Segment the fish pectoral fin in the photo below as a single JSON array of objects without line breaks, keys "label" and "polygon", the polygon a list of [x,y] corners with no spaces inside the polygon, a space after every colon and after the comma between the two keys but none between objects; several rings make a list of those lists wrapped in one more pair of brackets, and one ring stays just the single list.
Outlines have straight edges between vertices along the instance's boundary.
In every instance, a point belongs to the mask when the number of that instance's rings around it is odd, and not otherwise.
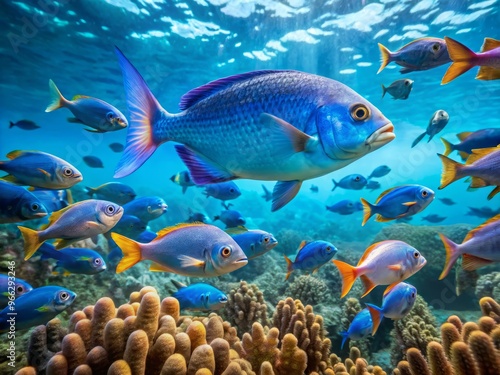
[{"label": "fish pectoral fin", "polygon": [[99,224],[96,222],[92,221],[88,221],[84,223],[85,226],[89,228],[95,229],[99,229],[101,228]]},{"label": "fish pectoral fin", "polygon": [[83,122],[79,119],[75,117],[69,117],[68,116],[67,121],[71,123],[76,123],[83,124]]},{"label": "fish pectoral fin", "polygon": [[44,312],[48,312],[51,311],[50,307],[46,305],[44,305],[36,309],[36,311],[44,313]]},{"label": "fish pectoral fin", "polygon": [[260,131],[263,133],[257,135],[269,140],[273,146],[272,151],[274,156],[285,159],[299,152],[307,151],[307,148],[311,148],[311,144],[308,145],[309,141],[314,142],[314,138],[301,131],[281,118],[272,115],[268,113],[262,113],[260,116],[260,121],[263,126]]},{"label": "fish pectoral fin", "polygon": [[487,66],[481,66],[475,78],[479,80],[493,80],[500,79],[500,69]]},{"label": "fish pectoral fin", "polygon": [[206,262],[202,260],[185,255],[182,255],[178,257],[181,267],[197,267],[202,268],[205,266]]},{"label": "fish pectoral fin", "polygon": [[406,202],[402,204],[405,206],[406,206],[410,207],[418,203],[416,201],[412,201],[410,202]]},{"label": "fish pectoral fin", "polygon": [[152,262],[150,266],[149,271],[154,272],[172,272],[172,270],[165,266],[155,262]]},{"label": "fish pectoral fin", "polygon": [[463,254],[462,261],[462,268],[467,271],[473,271],[475,270],[493,263],[493,261],[475,256],[468,254]]},{"label": "fish pectoral fin", "polygon": [[402,267],[400,264],[393,264],[395,265],[390,265],[389,264],[388,269],[395,271],[400,271]]},{"label": "fish pectoral fin", "polygon": [[272,208],[272,212],[276,211],[283,207],[295,197],[299,191],[303,181],[293,180],[295,181],[278,181],[274,187],[273,192]]},{"label": "fish pectoral fin", "polygon": [[51,174],[45,170],[41,168],[37,168],[38,172],[39,171],[49,178],[51,178]]},{"label": "fish pectoral fin", "polygon": [[193,181],[198,185],[203,185],[228,181],[237,178],[232,173],[216,163],[210,160],[204,156],[197,153],[193,150],[183,145],[176,145],[175,148],[179,156],[188,168]]},{"label": "fish pectoral fin", "polygon": [[363,295],[360,297],[364,297],[372,291],[376,286],[367,276],[363,275],[361,275],[360,278],[364,286],[364,290],[365,288]]},{"label": "fish pectoral fin", "polygon": [[400,283],[400,281],[397,281],[393,283],[388,286],[384,291],[383,297],[385,297],[394,287]]},{"label": "fish pectoral fin", "polygon": [[496,186],[489,194],[487,198],[489,200],[491,200],[494,196],[500,192],[500,186]]}]

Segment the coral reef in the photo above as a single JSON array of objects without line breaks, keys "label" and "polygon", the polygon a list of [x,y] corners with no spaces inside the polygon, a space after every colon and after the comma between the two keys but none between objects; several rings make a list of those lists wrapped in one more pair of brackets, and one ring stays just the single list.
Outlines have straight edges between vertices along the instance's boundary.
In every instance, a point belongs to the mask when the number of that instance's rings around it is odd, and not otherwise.
[{"label": "coral reef", "polygon": [[312,276],[300,275],[287,285],[288,286],[285,291],[285,295],[294,299],[298,299],[305,304],[317,305],[317,304],[325,302],[328,298],[330,293],[326,284],[323,280]]},{"label": "coral reef", "polygon": [[228,301],[225,306],[224,315],[229,322],[237,327],[240,337],[246,332],[250,331],[254,322],[258,322],[265,326],[268,324],[267,319],[267,306],[264,300],[263,294],[255,284],[249,284],[245,281],[241,281],[239,287],[231,290],[228,294]]},{"label": "coral reef", "polygon": [[427,304],[421,296],[417,296],[414,307],[406,317],[400,320],[394,321],[394,328],[391,334],[393,341],[391,348],[391,361],[393,366],[397,366],[400,361],[404,359],[404,354],[408,349],[412,348],[416,349],[424,355],[427,355],[427,349],[429,342],[433,341],[440,342],[439,334],[436,321]]},{"label": "coral reef", "polygon": [[476,297],[481,298],[487,296],[492,297],[495,301],[500,301],[500,272],[493,272],[488,274],[480,276],[477,282],[475,291]]}]

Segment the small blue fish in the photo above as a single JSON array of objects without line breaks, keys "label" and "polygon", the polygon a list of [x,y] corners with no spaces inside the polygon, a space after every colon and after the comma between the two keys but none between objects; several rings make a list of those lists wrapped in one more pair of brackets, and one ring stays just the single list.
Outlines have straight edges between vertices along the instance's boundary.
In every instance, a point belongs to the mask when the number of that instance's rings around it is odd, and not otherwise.
[{"label": "small blue fish", "polygon": [[208,216],[201,212],[193,212],[190,208],[189,210],[189,216],[185,222],[190,223],[199,222],[203,223],[207,223],[209,220]]},{"label": "small blue fish", "polygon": [[232,204],[226,205],[223,204],[225,210],[221,212],[221,214],[214,217],[213,221],[221,220],[226,226],[226,228],[233,228],[246,225],[246,220],[239,211],[228,209]]},{"label": "small blue fish", "polygon": [[317,185],[311,185],[310,190],[312,191],[310,192],[317,193],[318,193],[319,189]]},{"label": "small blue fish", "polygon": [[71,205],[59,211],[53,212],[49,219],[49,223],[43,230],[38,231],[22,226],[18,226],[24,239],[25,259],[26,261],[35,253],[42,243],[49,239],[58,239],[55,246],[58,250],[68,246],[78,241],[105,233],[115,226],[123,214],[123,208],[120,206],[108,201],[96,200],[86,200]]},{"label": "small blue fish", "polygon": [[115,203],[121,205],[123,205],[133,200],[137,195],[132,187],[122,183],[116,182],[109,182],[96,187],[97,188],[86,187],[88,195],[92,198],[95,199],[107,200]]},{"label": "small blue fish", "polygon": [[260,196],[265,199],[266,202],[271,200],[273,199],[273,195],[271,191],[269,191],[263,184],[261,185],[264,192],[264,195]]},{"label": "small blue fish", "polygon": [[385,222],[408,216],[414,215],[424,210],[433,200],[436,194],[430,189],[421,185],[403,185],[398,187],[392,188],[385,191],[381,194],[373,205],[363,198],[361,200],[364,210],[364,215],[362,225],[364,226],[368,219],[375,214],[377,215],[376,222]]},{"label": "small blue fish", "polygon": [[368,337],[372,331],[373,328],[372,319],[368,308],[364,308],[355,316],[350,325],[347,331],[344,331],[340,333],[343,339],[342,338],[341,350],[345,343],[348,338],[352,340],[359,340]]},{"label": "small blue fish", "polygon": [[106,263],[100,254],[93,250],[84,248],[68,248],[57,251],[54,246],[44,242],[37,251],[37,255],[40,252],[42,260],[51,259],[57,260],[56,267],[55,265],[53,275],[62,275],[66,276],[70,274],[85,274],[87,275],[96,274],[106,270]]},{"label": "small blue fish", "polygon": [[338,183],[333,179],[332,180],[332,181],[334,185],[331,191],[333,191],[338,187],[351,190],[359,190],[363,189],[366,185],[367,183],[367,179],[361,175],[357,174],[351,174],[341,179]]},{"label": "small blue fish", "polygon": [[24,151],[16,150],[7,154],[8,161],[0,161],[0,169],[9,174],[0,179],[16,184],[52,189],[64,189],[69,188],[83,180],[82,175],[79,170],[67,162],[53,155],[47,153],[36,151]]},{"label": "small blue fish", "polygon": [[[113,232],[115,232],[135,240],[137,239],[139,235],[145,231],[147,227],[147,224],[143,222],[140,218],[132,215],[124,214],[121,218],[113,228]],[[110,239],[110,234],[106,232],[105,236]]]},{"label": "small blue fish", "polygon": [[447,124],[449,120],[449,116],[447,112],[443,110],[437,110],[433,115],[430,120],[425,132],[424,132],[416,138],[412,144],[412,148],[416,146],[425,136],[425,135],[429,135],[428,144],[432,140],[433,136],[434,136],[444,129]]},{"label": "small blue fish", "polygon": [[29,292],[33,289],[31,285],[22,279],[18,278],[12,278],[5,274],[0,274],[0,308],[2,309],[6,306],[11,299],[13,301],[18,298],[22,295]]},{"label": "small blue fish", "polygon": [[349,200],[345,199],[347,200],[342,200],[330,206],[326,206],[326,210],[343,215],[349,215],[355,212],[364,210],[360,202],[356,202]]},{"label": "small blue fish", "polygon": [[195,185],[189,173],[189,171],[182,171],[178,173],[172,176],[171,176],[170,180],[178,185],[182,187],[182,193],[184,194],[187,190],[187,188],[191,186],[195,186]]},{"label": "small blue fish", "polygon": [[23,130],[35,130],[41,127],[36,124],[36,123],[30,120],[21,120],[14,123],[11,120],[9,127],[10,128],[17,127]]},{"label": "small blue fish", "polygon": [[413,86],[414,81],[409,79],[401,79],[393,82],[387,87],[382,84],[382,88],[383,92],[382,97],[383,98],[387,92],[392,96],[394,100],[400,99],[401,100],[406,100],[409,96]]},{"label": "small blue fish", "polygon": [[273,192],[272,212],[280,209],[296,196],[304,180],[320,177],[343,167],[394,140],[394,126],[378,109],[354,91],[341,83],[324,77],[292,70],[269,70],[253,71],[212,81],[185,94],[180,101],[180,113],[172,114],[162,108],[139,73],[120,50],[116,49],[124,80],[131,121],[127,137],[127,144],[115,174],[116,179],[126,176],[137,170],[164,142],[179,142],[175,149],[190,171],[191,176],[197,185],[203,185],[239,179],[249,179],[265,181],[278,180]]},{"label": "small blue fish", "polygon": [[180,310],[207,311],[211,311],[218,310],[224,307],[228,300],[227,296],[220,290],[208,284],[202,283],[198,283],[187,286],[175,280],[171,280],[174,286],[179,290],[171,295],[178,300],[180,305]]},{"label": "small blue fish", "polygon": [[141,243],[148,243],[152,241],[157,237],[157,233],[149,230],[146,230],[137,236],[137,241]]},{"label": "small blue fish", "polygon": [[116,142],[109,144],[110,149],[114,152],[119,153],[123,151],[124,149],[124,145],[120,143]]},{"label": "small blue fish", "polygon": [[454,205],[457,203],[452,200],[453,199],[447,198],[438,198],[442,203],[449,206]]},{"label": "small blue fish", "polygon": [[48,214],[47,210],[39,199],[24,188],[0,180],[0,224],[11,223],[40,218],[44,217]]},{"label": "small blue fish", "polygon": [[[74,301],[76,297],[75,293],[65,288],[58,286],[46,286],[34,289],[28,293],[24,294],[15,300],[15,305],[5,307],[0,313],[0,334],[9,331],[10,326],[10,320],[14,320],[16,332],[27,329],[35,326],[45,324],[49,321],[68,308]],[[17,314],[14,318],[9,313],[15,313]]]},{"label": "small blue fish", "polygon": [[369,180],[373,178],[378,178],[383,177],[389,173],[390,173],[391,169],[391,168],[386,165],[382,165],[380,166],[375,168],[372,172],[367,178]]},{"label": "small blue fish", "polygon": [[101,159],[97,157],[89,155],[82,157],[82,159],[86,165],[92,168],[105,168]]},{"label": "small blue fish", "polygon": [[378,45],[381,53],[381,58],[382,62],[377,74],[381,72],[389,63],[393,61],[397,64],[403,67],[399,73],[407,73],[415,71],[427,70],[451,62],[448,52],[446,41],[444,39],[429,37],[423,37],[415,40],[403,46],[395,52],[389,51],[386,47],[379,43]]},{"label": "small blue fish", "polygon": [[485,206],[478,208],[473,207],[469,207],[469,212],[465,215],[472,216],[476,216],[476,217],[488,219],[500,214],[500,209],[491,209],[493,208],[486,206]]},{"label": "small blue fish", "polygon": [[124,210],[124,214],[129,215],[135,216],[142,220],[145,223],[155,219],[167,212],[168,206],[162,198],[155,196],[147,196],[143,197],[137,198],[128,203],[123,206]]},{"label": "small blue fish", "polygon": [[422,217],[422,219],[431,223],[438,223],[443,221],[447,218],[446,217],[437,215],[438,214],[429,214],[429,215]]},{"label": "small blue fish", "polygon": [[50,112],[62,108],[68,108],[73,114],[75,118],[68,118],[68,122],[84,124],[88,126],[92,129],[84,128],[90,132],[102,133],[119,130],[126,128],[128,124],[126,117],[116,108],[109,104],[99,99],[81,95],[77,95],[70,101],[64,98],[52,80],[49,80],[49,86],[51,97],[51,102],[44,112]]},{"label": "small blue fish", "polygon": [[384,293],[382,307],[378,307],[372,304],[366,303],[366,305],[370,313],[372,323],[373,321],[372,335],[375,335],[376,331],[377,331],[381,321],[384,317],[396,320],[404,318],[411,310],[415,303],[417,295],[417,289],[413,286],[404,282],[400,282],[390,290]]},{"label": "small blue fish", "polygon": [[57,190],[36,188],[31,191],[32,194],[40,200],[47,210],[49,212],[54,212],[62,209],[73,203],[72,193],[69,189],[65,189]]},{"label": "small blue fish", "polygon": [[381,188],[381,184],[377,181],[371,180],[370,179],[365,187],[365,188],[371,191],[377,190],[377,189]]},{"label": "small blue fish", "polygon": [[330,261],[337,252],[337,248],[329,242],[320,240],[309,242],[303,240],[299,246],[297,255],[293,263],[286,255],[284,256],[287,263],[287,270],[286,281],[289,278],[293,270],[300,270],[316,272],[320,267]]},{"label": "small blue fish", "polygon": [[268,252],[276,246],[278,242],[271,233],[260,230],[249,230],[244,227],[239,227],[226,230],[226,231],[238,244],[242,248],[249,261]]},{"label": "small blue fish", "polygon": [[235,183],[231,181],[224,182],[215,184],[209,184],[204,186],[205,190],[204,193],[207,197],[211,197],[210,196],[223,201],[235,199],[241,195],[241,191]]}]

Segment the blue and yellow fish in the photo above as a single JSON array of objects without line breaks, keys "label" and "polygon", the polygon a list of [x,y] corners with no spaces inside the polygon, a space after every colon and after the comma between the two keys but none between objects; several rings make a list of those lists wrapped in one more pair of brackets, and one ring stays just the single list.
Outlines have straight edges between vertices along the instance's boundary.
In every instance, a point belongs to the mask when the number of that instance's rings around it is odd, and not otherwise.
[{"label": "blue and yellow fish", "polygon": [[[31,285],[24,280],[19,278],[11,278],[5,274],[0,274],[0,308],[4,308],[10,300],[14,300],[18,298],[22,295],[29,292],[33,289]],[[8,297],[11,296],[11,298]]]},{"label": "blue and yellow fish", "polygon": [[350,325],[347,331],[340,332],[342,338],[341,349],[342,349],[347,339],[355,340],[359,340],[368,337],[372,331],[373,328],[372,319],[368,308],[364,308],[355,316]]},{"label": "blue and yellow fish", "polygon": [[181,310],[210,311],[218,310],[224,307],[228,300],[228,296],[218,289],[208,284],[202,283],[197,283],[187,286],[175,280],[171,280],[174,286],[179,290],[171,295],[178,300],[180,305]]},{"label": "blue and yellow fish", "polygon": [[137,198],[122,206],[123,207],[125,215],[129,215],[136,216],[146,224],[150,221],[156,219],[162,215],[167,212],[168,206],[165,201],[161,198],[156,196],[147,196],[143,197]]},{"label": "blue and yellow fish", "polygon": [[24,188],[0,180],[0,224],[12,223],[46,217],[48,213],[45,207],[39,199]]},{"label": "blue and yellow fish", "polygon": [[278,245],[278,242],[271,233],[260,230],[249,230],[242,226],[240,227],[233,228],[226,230],[226,233],[230,234],[234,240],[239,244],[249,260],[256,258],[268,252]]},{"label": "blue and yellow fish", "polygon": [[293,262],[285,255],[284,257],[287,263],[287,270],[286,281],[289,278],[293,270],[301,270],[315,272],[323,265],[330,261],[337,252],[337,248],[329,242],[319,240],[310,242],[303,240],[299,246],[297,255]]}]

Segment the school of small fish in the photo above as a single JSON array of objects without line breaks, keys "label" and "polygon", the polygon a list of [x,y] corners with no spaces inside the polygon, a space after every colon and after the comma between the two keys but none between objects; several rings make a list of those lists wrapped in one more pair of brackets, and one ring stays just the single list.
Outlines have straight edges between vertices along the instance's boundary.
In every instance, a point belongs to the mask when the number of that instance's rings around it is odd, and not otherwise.
[{"label": "school of small fish", "polygon": [[[340,169],[390,143],[395,137],[393,124],[379,109],[344,84],[325,77],[292,70],[260,70],[219,79],[189,91],[180,98],[180,114],[169,113],[157,101],[142,76],[120,50],[115,48],[125,85],[129,119],[111,104],[93,97],[78,94],[68,101],[49,79],[50,102],[45,112],[65,108],[73,114],[67,122],[83,125],[88,132],[103,133],[128,129],[126,144],[114,142],[107,145],[112,152],[121,154],[114,178],[125,177],[139,169],[163,142],[176,142],[175,150],[187,168],[171,175],[170,180],[186,193],[189,188],[201,188],[207,199],[220,201],[223,209],[212,221],[205,213],[189,209],[185,222],[153,233],[148,223],[168,213],[168,206],[163,198],[156,196],[139,196],[131,186],[114,180],[83,189],[88,199],[75,202],[70,189],[83,181],[82,172],[60,157],[36,150],[15,150],[8,153],[0,168],[6,175],[0,177],[0,224],[17,223],[24,241],[25,260],[51,261],[54,275],[86,274],[91,275],[103,272],[125,272],[139,262],[150,260],[150,272],[168,272],[190,277],[215,277],[235,271],[279,246],[279,239],[263,229],[249,229],[243,212],[230,208],[242,192],[234,180],[278,181],[272,190],[262,183],[263,198],[275,212],[294,199],[304,182]],[[341,298],[346,297],[358,277],[364,285],[364,297],[379,285],[387,286],[380,307],[369,303],[355,317],[347,331],[341,333],[343,343],[375,334],[383,318],[401,319],[413,308],[417,295],[416,287],[404,282],[426,265],[425,253],[400,240],[387,240],[369,245],[355,266],[334,258],[340,250],[332,243],[317,239],[301,242],[293,260],[285,255],[286,280],[295,272],[313,273],[331,261],[337,268],[342,279]],[[402,67],[400,73],[423,71],[451,63],[440,83],[446,85],[473,67],[479,66],[476,80],[500,80],[500,41],[486,37],[479,53],[451,38],[424,37],[407,44],[394,52],[379,44],[382,62],[378,74],[392,62]],[[438,156],[443,166],[439,190],[463,178],[469,178],[469,189],[492,187],[488,200],[500,192],[500,128],[487,128],[473,132],[458,132],[459,144],[441,138],[446,150]],[[423,185],[409,184],[387,187],[373,204],[363,198],[358,201],[343,199],[325,207],[332,215],[360,215],[362,227],[374,214],[376,222],[407,222],[423,211],[437,198],[445,206],[458,204]],[[7,329],[8,300],[14,294],[18,313],[17,330],[45,323],[69,307],[78,296],[60,285],[35,288],[18,277],[11,289],[7,275],[0,275],[0,334]],[[468,214],[488,220],[469,232],[460,245],[440,234],[446,254],[446,261],[440,279],[445,278],[461,256],[461,267],[469,272],[500,260],[500,212],[488,207],[470,207]],[[186,285],[174,280],[174,294],[183,310],[211,311],[221,309],[229,301],[225,292],[205,283]],[[332,194],[341,190],[379,190],[392,168],[381,164],[367,176],[353,173],[333,181]],[[443,108],[432,113],[426,129],[408,148],[415,148],[428,135],[428,143],[447,126],[451,116]],[[404,78],[382,86],[382,97],[388,94],[395,100],[409,100],[415,80]],[[87,239],[95,241],[100,234],[106,238],[110,250],[106,257],[91,249],[70,247],[76,242]],[[9,129],[33,132],[42,127],[30,120],[23,119],[9,123]],[[105,168],[103,160],[87,154],[81,160],[90,168]],[[420,217],[432,225],[445,221],[448,217],[433,213]],[[464,163],[457,162],[448,156],[456,150]],[[319,186],[311,184],[308,193],[318,194]],[[223,222],[225,230],[209,222]],[[43,224],[30,225],[34,219]]]}]

